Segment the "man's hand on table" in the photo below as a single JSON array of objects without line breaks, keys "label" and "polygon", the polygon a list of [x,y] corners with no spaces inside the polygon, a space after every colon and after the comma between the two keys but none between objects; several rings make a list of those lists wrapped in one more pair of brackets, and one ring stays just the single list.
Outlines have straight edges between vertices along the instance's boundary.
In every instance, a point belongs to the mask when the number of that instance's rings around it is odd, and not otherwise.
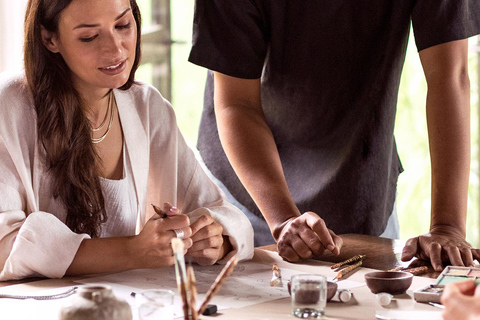
[{"label": "man's hand on table", "polygon": [[323,219],[313,212],[306,212],[300,216],[291,218],[284,223],[284,226],[277,240],[277,246],[279,255],[283,258],[291,262],[299,261],[300,260],[323,255],[325,250],[330,250],[333,254],[338,255],[343,244],[343,240],[331,230],[327,228]]},{"label": "man's hand on table", "polygon": [[459,266],[474,266],[473,259],[480,261],[480,249],[475,249],[465,240],[464,236],[453,228],[446,226],[432,228],[429,233],[412,238],[407,241],[402,253],[401,261],[408,261],[415,257],[424,260],[430,260],[435,271],[441,271],[443,268],[443,261],[450,261],[452,265]]}]

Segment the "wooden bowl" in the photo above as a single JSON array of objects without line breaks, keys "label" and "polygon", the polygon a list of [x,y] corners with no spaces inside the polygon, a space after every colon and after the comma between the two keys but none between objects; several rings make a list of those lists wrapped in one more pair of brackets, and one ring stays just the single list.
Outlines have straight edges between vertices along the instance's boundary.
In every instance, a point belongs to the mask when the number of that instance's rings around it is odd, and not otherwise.
[{"label": "wooden bowl", "polygon": [[[333,282],[327,281],[327,301],[329,301],[334,297],[338,287],[337,283]],[[292,282],[288,281],[287,286],[289,294],[291,295],[291,283]]]},{"label": "wooden bowl", "polygon": [[330,301],[335,295],[337,291],[338,286],[337,283],[333,282],[327,281],[327,301]]},{"label": "wooden bowl", "polygon": [[405,293],[412,283],[413,277],[411,273],[399,271],[378,271],[376,272],[372,272],[365,274],[366,284],[373,294],[384,292],[394,295],[401,294]]}]

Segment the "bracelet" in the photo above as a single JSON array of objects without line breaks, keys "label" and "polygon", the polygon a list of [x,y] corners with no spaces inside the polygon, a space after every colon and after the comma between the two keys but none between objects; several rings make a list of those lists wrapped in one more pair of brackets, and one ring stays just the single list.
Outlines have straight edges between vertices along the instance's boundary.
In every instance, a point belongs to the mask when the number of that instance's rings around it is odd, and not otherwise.
[{"label": "bracelet", "polygon": [[64,298],[76,293],[78,287],[74,287],[70,289],[69,290],[62,293],[51,295],[36,296],[32,295],[33,296],[25,295],[20,295],[4,294],[0,294],[0,298],[17,299],[23,300],[27,299],[42,300],[51,300]]}]

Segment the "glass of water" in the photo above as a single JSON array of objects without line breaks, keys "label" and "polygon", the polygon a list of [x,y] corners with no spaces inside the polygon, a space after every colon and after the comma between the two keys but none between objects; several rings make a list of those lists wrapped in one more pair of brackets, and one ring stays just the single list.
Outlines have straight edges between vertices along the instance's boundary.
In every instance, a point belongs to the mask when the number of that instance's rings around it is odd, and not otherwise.
[{"label": "glass of water", "polygon": [[174,292],[170,290],[162,289],[153,289],[151,290],[146,290],[136,295],[136,304],[138,307],[138,314],[140,320],[151,320],[156,319],[169,320],[173,320],[174,314]]},{"label": "glass of water", "polygon": [[300,274],[292,276],[291,281],[291,291],[292,313],[295,316],[301,318],[319,318],[323,316],[325,312],[327,289],[327,281],[325,276],[314,274]]}]

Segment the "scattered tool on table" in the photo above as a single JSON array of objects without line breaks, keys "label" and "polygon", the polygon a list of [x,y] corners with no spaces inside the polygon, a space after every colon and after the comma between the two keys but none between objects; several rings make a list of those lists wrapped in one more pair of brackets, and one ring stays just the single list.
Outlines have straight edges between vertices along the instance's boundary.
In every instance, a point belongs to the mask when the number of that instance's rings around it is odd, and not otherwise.
[{"label": "scattered tool on table", "polygon": [[422,266],[420,267],[411,268],[405,267],[398,267],[387,271],[402,271],[412,273],[413,275],[417,275],[425,273],[428,271],[428,267],[426,266]]},{"label": "scattered tool on table", "polygon": [[282,281],[281,272],[277,264],[273,264],[272,269],[272,277],[270,282],[270,286],[282,286]]},{"label": "scattered tool on table", "polygon": [[356,269],[362,265],[362,260],[361,260],[356,263],[352,265],[350,265],[339,271],[333,280],[334,282],[339,280]]},{"label": "scattered tool on table", "polygon": [[349,264],[353,262],[362,261],[366,259],[367,258],[366,255],[362,255],[360,254],[341,262],[335,264],[331,266],[331,269],[337,269],[345,265]]}]

